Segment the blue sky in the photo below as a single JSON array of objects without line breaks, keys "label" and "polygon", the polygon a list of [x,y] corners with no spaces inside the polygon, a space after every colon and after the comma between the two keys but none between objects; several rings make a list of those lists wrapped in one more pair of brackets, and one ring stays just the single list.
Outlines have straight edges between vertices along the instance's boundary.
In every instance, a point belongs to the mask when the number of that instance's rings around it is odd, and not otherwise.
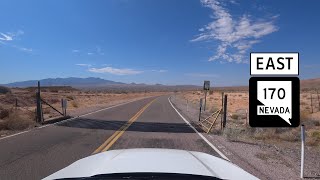
[{"label": "blue sky", "polygon": [[190,84],[201,85],[204,80],[210,80],[214,86],[247,85],[249,77],[249,52],[300,52],[300,79],[320,77],[320,64],[319,60],[320,52],[320,25],[318,17],[320,17],[320,1],[314,0],[309,1],[231,0],[188,0],[89,0],[22,1],[10,0],[2,0],[0,15],[0,84],[25,80],[61,77],[100,77],[106,79],[123,82],[174,84]]}]

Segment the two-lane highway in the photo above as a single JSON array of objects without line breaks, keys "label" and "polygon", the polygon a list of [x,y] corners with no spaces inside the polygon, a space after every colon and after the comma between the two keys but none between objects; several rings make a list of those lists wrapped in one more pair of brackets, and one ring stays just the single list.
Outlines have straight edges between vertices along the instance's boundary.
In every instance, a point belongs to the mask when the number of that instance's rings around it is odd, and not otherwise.
[{"label": "two-lane highway", "polygon": [[1,179],[41,179],[63,168],[77,160],[95,153],[115,149],[142,148],[165,148],[191,150],[203,152],[219,156],[190,126],[186,124],[169,103],[168,96],[147,98],[111,108],[84,116],[45,127],[32,130],[22,134],[0,140],[0,175]]}]

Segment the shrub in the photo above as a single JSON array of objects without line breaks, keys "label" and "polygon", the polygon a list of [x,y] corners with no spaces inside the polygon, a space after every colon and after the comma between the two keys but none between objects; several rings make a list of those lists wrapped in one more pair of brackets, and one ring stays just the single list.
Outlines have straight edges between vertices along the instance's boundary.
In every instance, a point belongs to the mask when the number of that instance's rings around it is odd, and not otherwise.
[{"label": "shrub", "polygon": [[232,114],[231,118],[234,119],[239,119],[239,115],[237,114]]},{"label": "shrub", "polygon": [[60,91],[57,89],[50,89],[50,92],[54,93],[58,93]]},{"label": "shrub", "polygon": [[25,129],[29,127],[33,124],[35,124],[28,116],[24,115],[20,115],[16,113],[11,113],[9,116],[8,124],[7,126],[9,130],[21,130]]},{"label": "shrub", "polygon": [[248,132],[246,132],[246,129],[242,128],[226,128],[223,132],[223,134],[227,139],[231,141],[235,141],[243,139],[246,139],[248,136]]},{"label": "shrub", "polygon": [[49,103],[52,104],[60,103],[61,101],[62,100],[55,98],[51,98],[53,99],[49,99]]},{"label": "shrub", "polygon": [[308,111],[304,110],[300,111],[300,117],[301,121],[305,121],[309,119],[310,119],[310,113]]},{"label": "shrub", "polygon": [[74,100],[74,97],[70,95],[69,95],[65,97],[69,100]]},{"label": "shrub", "polygon": [[33,126],[36,124],[34,120],[34,114],[18,111],[14,110],[16,111],[11,111],[10,110],[9,115],[5,120],[0,122],[0,130],[23,130]]},{"label": "shrub", "polygon": [[76,108],[79,107],[77,102],[75,101],[71,101],[71,105]]},{"label": "shrub", "polygon": [[3,109],[1,110],[0,108],[0,119],[3,119],[9,116],[9,111],[7,109]]},{"label": "shrub", "polygon": [[311,137],[313,137],[317,139],[318,140],[320,140],[320,131],[314,131],[311,133]]},{"label": "shrub", "polygon": [[276,129],[256,129],[256,130],[253,135],[254,138],[258,140],[266,140],[275,139],[279,139],[279,135],[280,134],[276,133]]},{"label": "shrub", "polygon": [[306,139],[306,144],[310,146],[314,146],[319,145],[320,147],[320,131],[318,130],[314,130],[316,131],[311,131],[313,132],[309,133],[310,134]]},{"label": "shrub", "polygon": [[4,94],[11,93],[11,90],[9,88],[2,86],[0,86],[0,94]]},{"label": "shrub", "polygon": [[300,133],[290,130],[292,131],[289,131],[279,134],[279,138],[282,140],[293,142],[300,140]]}]

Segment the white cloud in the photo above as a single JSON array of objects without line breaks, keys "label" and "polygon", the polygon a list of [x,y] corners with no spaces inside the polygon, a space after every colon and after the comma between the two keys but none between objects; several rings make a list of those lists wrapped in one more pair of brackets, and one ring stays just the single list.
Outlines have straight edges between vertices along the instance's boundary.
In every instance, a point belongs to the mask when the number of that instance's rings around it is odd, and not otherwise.
[{"label": "white cloud", "polygon": [[21,30],[19,30],[15,32],[10,32],[4,33],[0,32],[0,43],[8,46],[11,47],[15,48],[21,51],[30,53],[33,52],[33,49],[19,46],[20,45],[16,45],[12,43],[9,42],[14,41],[20,38],[17,38],[25,33]]},{"label": "white cloud", "polygon": [[155,72],[164,73],[169,71],[167,70],[162,69],[160,70],[151,70],[149,71]]},{"label": "white cloud", "polygon": [[9,45],[9,46],[24,52],[28,53],[32,53],[33,51],[33,49],[32,48],[28,48],[19,46],[12,44],[13,45]]},{"label": "white cloud", "polygon": [[95,48],[90,48],[87,50],[74,49],[73,48],[72,53],[79,53],[84,52],[84,54],[91,55],[101,55],[101,56],[105,55],[105,54],[100,46],[96,46]]},{"label": "white cloud", "polygon": [[134,75],[143,73],[143,71],[135,70],[126,68],[122,69],[115,68],[111,67],[105,67],[103,68],[89,68],[90,73],[91,72],[98,73],[107,73],[117,75]]},{"label": "white cloud", "polygon": [[28,52],[32,52],[34,50],[30,48],[20,47],[19,49],[22,51]]},{"label": "white cloud", "polygon": [[5,41],[12,41],[13,39],[13,37],[7,34],[1,33],[0,32],[1,37],[0,35],[0,40]]},{"label": "white cloud", "polygon": [[218,46],[216,51],[216,55],[209,58],[209,61],[218,60],[218,59],[223,60],[230,62],[248,62],[245,59],[245,55],[252,46],[260,41],[259,39],[278,30],[278,28],[274,24],[274,20],[279,16],[272,16],[270,21],[265,20],[261,20],[257,21],[252,20],[249,15],[242,15],[240,19],[234,19],[225,7],[217,0],[201,0],[202,4],[206,7],[210,8],[213,12],[213,18],[214,20],[204,27],[199,29],[200,33],[197,37],[191,40],[192,42],[201,41],[205,41],[218,40],[220,44]]},{"label": "white cloud", "polygon": [[10,32],[4,33],[0,32],[0,41],[12,41],[16,39],[16,37],[17,37],[24,34],[25,33],[21,30],[16,31],[18,32]]},{"label": "white cloud", "polygon": [[200,73],[187,73],[184,75],[194,77],[211,78],[210,77],[212,78],[216,78],[220,76],[216,74],[212,74]]},{"label": "white cloud", "polygon": [[89,64],[84,64],[80,63],[78,64],[74,64],[78,66],[90,67],[93,65]]}]

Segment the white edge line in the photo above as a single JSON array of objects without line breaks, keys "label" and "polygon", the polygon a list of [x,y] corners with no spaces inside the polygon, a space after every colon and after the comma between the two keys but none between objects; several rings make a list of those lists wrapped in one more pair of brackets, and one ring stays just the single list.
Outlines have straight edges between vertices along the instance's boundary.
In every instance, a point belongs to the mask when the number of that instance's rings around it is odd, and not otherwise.
[{"label": "white edge line", "polygon": [[92,114],[109,109],[120,106],[133,102],[148,98],[151,98],[149,97],[145,97],[147,98],[137,99],[139,100],[134,100],[122,103],[105,108],[98,110],[85,114],[75,117],[69,118],[70,119],[65,119],[65,120],[50,124],[44,125],[45,126],[40,126],[35,128],[17,133],[13,134],[0,138],[0,140],[6,139],[12,137],[29,132],[36,129],[40,129],[43,128],[57,124],[69,121],[77,118],[86,116]]},{"label": "white edge line", "polygon": [[31,130],[26,130],[28,131],[24,131],[14,134],[13,134],[0,138],[0,140],[4,139],[18,135],[23,134],[30,131]]},{"label": "white edge line", "polygon": [[173,109],[175,110],[180,117],[184,120],[186,124],[190,126],[202,139],[215,151],[223,158],[226,160],[231,162],[225,155],[208,140],[207,139],[206,137],[205,137],[192,126],[188,120],[186,120],[174,106],[171,102],[170,98],[169,96],[168,100]]}]

